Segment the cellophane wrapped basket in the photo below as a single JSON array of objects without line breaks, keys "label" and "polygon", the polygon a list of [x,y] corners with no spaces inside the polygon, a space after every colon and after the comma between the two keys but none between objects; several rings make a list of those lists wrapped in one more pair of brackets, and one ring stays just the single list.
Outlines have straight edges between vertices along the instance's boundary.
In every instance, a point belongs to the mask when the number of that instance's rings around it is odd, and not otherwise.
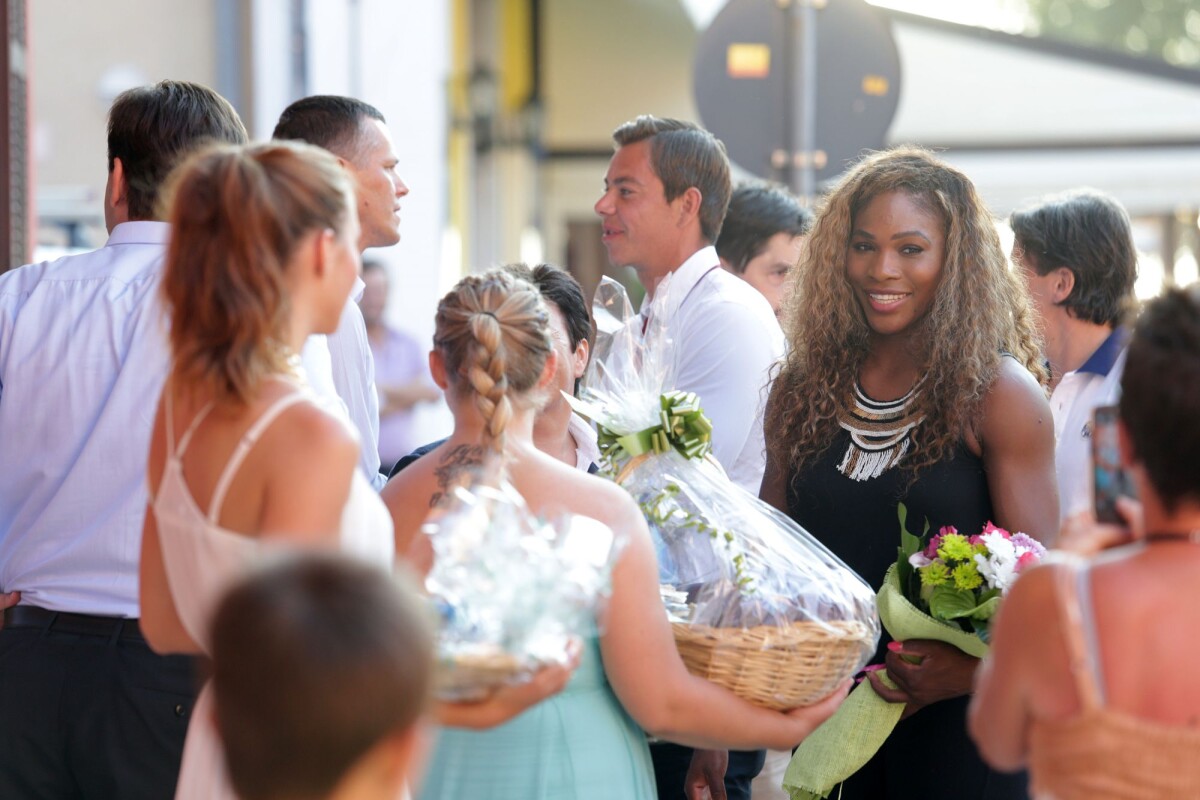
[{"label": "cellophane wrapped basket", "polygon": [[756,705],[786,710],[818,701],[866,664],[878,643],[879,625],[872,589],[831,552],[784,514],[732,483],[710,453],[711,425],[703,414],[703,398],[673,388],[678,352],[665,320],[672,302],[670,276],[658,288],[648,308],[648,326],[633,314],[623,287],[607,278],[598,289],[593,309],[597,324],[597,346],[577,411],[597,423],[605,472],[632,494],[646,516],[657,551],[663,599],[680,655],[690,672],[726,687]]},{"label": "cellophane wrapped basket", "polygon": [[501,685],[521,683],[546,664],[566,661],[568,640],[594,633],[596,613],[609,594],[612,568],[624,544],[608,526],[589,518],[567,515],[549,522],[535,517],[511,485],[503,482],[494,487],[486,482],[455,490],[446,512],[423,527],[431,538],[435,559],[425,585],[440,615],[435,693],[442,700],[467,702],[481,700]]}]

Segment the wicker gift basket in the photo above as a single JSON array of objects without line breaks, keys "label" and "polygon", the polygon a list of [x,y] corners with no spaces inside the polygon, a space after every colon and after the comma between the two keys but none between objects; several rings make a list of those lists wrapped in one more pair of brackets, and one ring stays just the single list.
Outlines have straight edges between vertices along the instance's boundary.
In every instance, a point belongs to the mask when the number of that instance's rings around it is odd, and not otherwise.
[{"label": "wicker gift basket", "polygon": [[607,597],[613,569],[625,540],[597,520],[567,514],[548,522],[534,516],[511,486],[493,475],[474,485],[455,489],[447,510],[425,525],[422,532],[430,536],[435,558],[424,585],[439,615],[438,666],[435,676],[435,694],[443,701],[478,702],[500,686],[525,682],[540,668],[551,663],[566,663],[569,639],[594,634],[596,612]]},{"label": "wicker gift basket", "polygon": [[818,701],[868,662],[878,643],[879,627],[872,590],[865,582],[790,518],[731,482],[710,454],[712,427],[702,410],[702,397],[672,389],[673,344],[654,306],[670,303],[670,277],[659,286],[651,306],[649,330],[622,323],[633,317],[622,289],[612,281],[601,283],[594,308],[600,339],[577,411],[597,423],[605,472],[633,495],[647,519],[657,552],[663,597],[678,649],[689,671],[723,686],[759,706],[786,710]]}]

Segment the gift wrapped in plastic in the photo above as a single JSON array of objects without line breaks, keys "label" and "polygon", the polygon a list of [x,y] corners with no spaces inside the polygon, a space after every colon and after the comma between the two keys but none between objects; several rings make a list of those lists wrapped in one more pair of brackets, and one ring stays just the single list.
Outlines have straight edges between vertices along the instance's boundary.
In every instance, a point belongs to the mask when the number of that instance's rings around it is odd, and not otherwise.
[{"label": "gift wrapped in plastic", "polygon": [[480,701],[498,686],[523,682],[544,665],[566,662],[569,639],[594,634],[596,613],[608,595],[612,568],[624,544],[608,526],[590,518],[568,515],[549,521],[534,517],[512,486],[502,481],[498,486],[481,483],[455,490],[446,513],[423,527],[431,539],[435,560],[425,585],[440,615],[436,696],[449,701]]},{"label": "gift wrapped in plastic", "polygon": [[673,388],[677,349],[664,322],[673,299],[669,275],[641,317],[634,317],[623,287],[608,278],[599,286],[593,310],[597,326],[597,345],[577,410],[597,424],[605,472],[632,494],[646,516],[657,551],[663,599],[681,656],[691,672],[723,685],[758,705],[782,710],[809,704],[825,696],[865,665],[875,650],[880,632],[873,591],[863,580],[790,518],[731,482],[710,454],[712,426],[703,413],[703,398]]}]

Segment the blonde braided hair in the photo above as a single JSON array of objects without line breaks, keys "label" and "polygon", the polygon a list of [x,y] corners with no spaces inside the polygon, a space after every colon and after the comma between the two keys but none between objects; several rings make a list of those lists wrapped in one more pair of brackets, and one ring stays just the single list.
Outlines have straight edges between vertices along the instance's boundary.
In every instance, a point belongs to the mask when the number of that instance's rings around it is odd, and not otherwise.
[{"label": "blonde braided hair", "polygon": [[485,422],[484,441],[498,451],[502,451],[504,432],[513,414],[513,403],[532,403],[531,391],[535,388],[551,351],[549,315],[537,289],[527,282],[499,269],[465,277],[439,303],[436,319],[434,344],[444,358],[449,382],[460,391],[468,385],[474,394],[474,401]]}]

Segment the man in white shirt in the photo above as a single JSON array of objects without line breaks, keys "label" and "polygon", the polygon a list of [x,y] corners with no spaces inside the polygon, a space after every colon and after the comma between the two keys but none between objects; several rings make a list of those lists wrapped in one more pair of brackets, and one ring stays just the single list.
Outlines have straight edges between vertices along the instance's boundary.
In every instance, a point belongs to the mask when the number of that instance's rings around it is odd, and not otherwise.
[{"label": "man in white shirt", "polygon": [[1009,220],[1015,235],[1012,257],[1030,291],[1045,337],[1045,352],[1051,372],[1051,402],[1056,434],[1056,469],[1062,519],[1092,507],[1091,478],[1092,467],[1091,450],[1092,418],[1094,408],[1118,402],[1128,334],[1119,322],[1134,300],[1133,288],[1137,275],[1137,257],[1127,213],[1113,197],[1087,188],[1044,199],[1033,207],[1015,212]]},{"label": "man in white shirt", "polygon": [[247,132],[230,104],[206,87],[183,82],[166,81],[124,92],[113,102],[108,121],[108,181],[103,201],[109,242],[97,251],[18,268],[0,276],[0,593],[19,593],[20,604],[4,610],[0,639],[0,798],[78,797],[83,798],[172,797],[196,687],[192,658],[153,654],[138,631],[138,560],[147,495],[146,462],[156,405],[170,365],[164,311],[158,292],[169,230],[156,216],[159,190],[173,166],[207,140],[244,144]]},{"label": "man in white shirt", "polygon": [[[273,133],[273,139],[300,140],[331,151],[354,178],[361,229],[359,250],[395,245],[400,239],[400,201],[409,191],[397,172],[398,159],[383,114],[365,102],[349,97],[318,95],[297,100],[284,110]],[[326,338],[325,348],[317,336],[306,346],[302,361],[316,392],[328,395],[327,369],[331,370],[332,386],[362,438],[360,466],[378,490],[387,480],[380,472],[379,440],[379,402],[375,384],[375,370],[365,323],[358,303],[365,286],[359,278],[348,299],[337,330]]]},{"label": "man in white shirt", "polygon": [[[605,191],[594,207],[602,219],[603,242],[613,265],[632,267],[651,298],[665,277],[672,275],[666,326],[675,345],[675,389],[695,392],[713,425],[713,453],[734,482],[757,495],[765,467],[762,413],[772,366],[783,356],[784,338],[769,302],[749,284],[723,269],[713,244],[718,238],[731,194],[730,166],[722,142],[693,123],[642,115],[616,129],[613,138],[617,148],[605,176]],[[749,799],[750,782],[763,766],[763,751],[731,752],[726,773],[723,753],[699,751],[694,762],[691,749],[665,743],[651,747],[660,800],[699,797],[705,788],[719,797],[722,773],[729,798]]]}]

